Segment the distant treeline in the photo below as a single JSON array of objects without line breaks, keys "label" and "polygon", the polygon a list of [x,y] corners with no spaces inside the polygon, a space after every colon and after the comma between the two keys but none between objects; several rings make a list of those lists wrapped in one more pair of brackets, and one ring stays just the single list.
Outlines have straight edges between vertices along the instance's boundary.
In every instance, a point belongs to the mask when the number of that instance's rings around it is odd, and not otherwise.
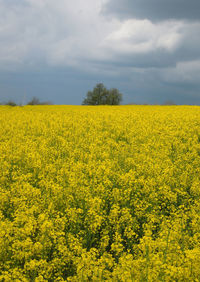
[{"label": "distant treeline", "polygon": [[[40,98],[34,97],[27,103],[25,104],[20,103],[18,104],[14,101],[13,100],[9,100],[6,102],[0,103],[0,105],[16,106],[33,105],[31,106],[36,105],[53,105],[53,103],[49,101],[43,101],[43,102],[38,99]],[[165,102],[161,104],[157,104],[158,105],[176,105],[176,103],[175,102],[171,100],[169,100],[165,101]],[[125,105],[155,105],[155,104],[145,103],[142,104],[138,103],[129,103]]]},{"label": "distant treeline", "polygon": [[[33,97],[26,105],[52,105],[52,102],[48,101],[41,102],[37,97]],[[13,100],[9,100],[9,101],[2,103],[0,103],[1,105],[16,106],[22,106],[25,105],[21,103],[19,104],[18,104],[14,101]]]}]

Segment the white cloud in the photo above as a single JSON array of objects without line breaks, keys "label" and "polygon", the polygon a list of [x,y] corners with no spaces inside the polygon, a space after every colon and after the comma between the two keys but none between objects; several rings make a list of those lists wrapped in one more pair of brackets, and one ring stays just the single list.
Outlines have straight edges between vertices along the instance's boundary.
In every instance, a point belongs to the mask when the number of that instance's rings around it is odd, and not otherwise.
[{"label": "white cloud", "polygon": [[6,66],[6,61],[16,63],[17,61],[27,66],[29,62],[35,60],[35,64],[39,64],[42,58],[47,64],[60,65],[69,65],[78,64],[79,60],[98,57],[98,59],[102,57],[103,53],[100,47],[101,43],[104,38],[114,28],[116,20],[106,21],[100,13],[101,8],[104,1],[100,0],[95,1],[91,0],[84,1],[80,0],[74,0],[73,2],[66,0],[60,0],[55,2],[54,0],[24,0],[22,5],[17,5],[16,2],[6,2],[6,0],[1,0],[0,3],[0,61],[4,60],[4,66]]},{"label": "white cloud", "polygon": [[[104,68],[106,73],[109,69],[112,69],[111,73],[116,73],[111,66],[115,63],[122,63],[125,57],[128,62],[134,61],[132,67],[139,67],[140,63],[144,69],[145,65],[158,64],[164,67],[168,61],[175,64],[178,50],[184,46],[186,46],[182,56],[186,53],[191,53],[193,46],[188,39],[193,31],[193,39],[199,47],[199,23],[192,23],[180,21],[169,21],[153,23],[149,20],[137,20],[135,19],[123,20],[106,17],[101,13],[103,6],[109,0],[76,0],[72,1],[66,0],[22,0],[18,1],[12,0],[0,0],[0,69],[20,69],[38,68],[42,66],[72,66],[84,70],[91,71],[98,70],[98,63],[100,71]],[[122,68],[126,69],[125,68],[126,61]],[[198,48],[195,47],[198,54]]]},{"label": "white cloud", "polygon": [[165,22],[161,24],[154,24],[148,20],[140,20],[130,19],[132,20],[127,20],[121,23],[120,27],[112,33],[108,35],[105,39],[104,43],[107,48],[111,48],[114,52],[127,53],[146,53],[162,49],[170,52],[175,50],[179,45],[182,36],[180,32],[183,23],[179,22]]}]

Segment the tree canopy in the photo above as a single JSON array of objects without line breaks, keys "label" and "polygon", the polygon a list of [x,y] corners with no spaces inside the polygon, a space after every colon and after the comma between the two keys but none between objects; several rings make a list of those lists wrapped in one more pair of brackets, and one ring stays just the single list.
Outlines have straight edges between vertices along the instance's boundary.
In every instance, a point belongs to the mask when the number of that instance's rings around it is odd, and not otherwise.
[{"label": "tree canopy", "polygon": [[101,83],[98,83],[94,88],[92,91],[88,91],[88,92],[85,99],[83,100],[82,105],[119,105],[122,100],[122,95],[117,88],[113,88],[109,90]]}]

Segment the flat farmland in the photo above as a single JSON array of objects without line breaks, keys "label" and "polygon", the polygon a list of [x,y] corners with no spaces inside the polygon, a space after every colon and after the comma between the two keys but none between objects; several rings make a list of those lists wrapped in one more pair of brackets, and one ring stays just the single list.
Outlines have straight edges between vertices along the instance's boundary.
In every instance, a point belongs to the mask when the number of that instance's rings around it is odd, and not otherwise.
[{"label": "flat farmland", "polygon": [[196,106],[30,106],[18,107],[0,106],[0,281],[199,281],[200,273],[200,107]]}]

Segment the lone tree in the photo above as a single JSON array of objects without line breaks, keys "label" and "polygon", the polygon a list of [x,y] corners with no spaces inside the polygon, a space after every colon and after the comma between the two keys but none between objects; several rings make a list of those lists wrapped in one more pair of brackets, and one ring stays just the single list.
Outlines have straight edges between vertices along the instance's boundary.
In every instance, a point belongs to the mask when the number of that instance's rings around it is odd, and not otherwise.
[{"label": "lone tree", "polygon": [[85,99],[83,100],[82,105],[119,105],[122,99],[122,95],[117,88],[113,88],[109,90],[101,83],[99,83],[94,87],[93,91],[88,91],[88,92]]}]

